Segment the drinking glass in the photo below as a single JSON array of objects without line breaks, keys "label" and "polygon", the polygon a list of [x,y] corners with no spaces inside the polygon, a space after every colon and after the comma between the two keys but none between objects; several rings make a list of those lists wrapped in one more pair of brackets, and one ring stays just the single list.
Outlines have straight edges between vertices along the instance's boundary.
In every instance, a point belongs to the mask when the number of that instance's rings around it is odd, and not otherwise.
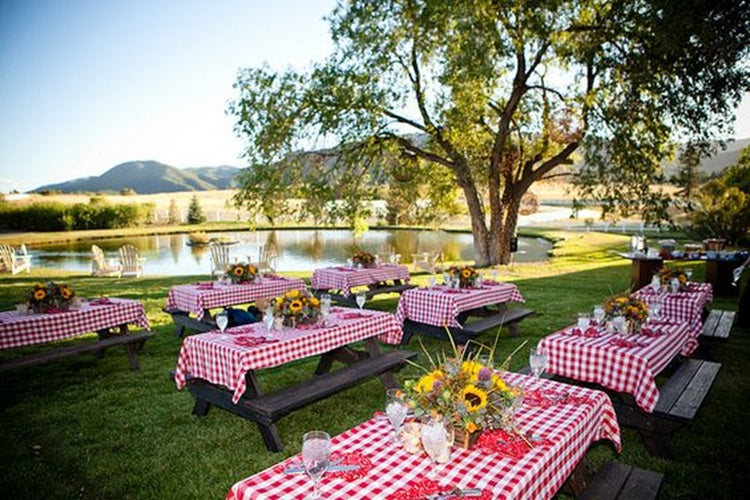
[{"label": "drinking glass", "polygon": [[228,320],[228,315],[226,311],[222,311],[222,312],[216,314],[215,318],[216,322],[217,325],[222,333],[224,332],[228,324],[229,318]]},{"label": "drinking glass", "polygon": [[578,317],[577,326],[579,329],[584,330],[588,328],[590,324],[590,319],[588,313],[578,313]]},{"label": "drinking glass", "polygon": [[453,430],[449,428],[440,420],[434,419],[430,419],[427,423],[422,425],[421,432],[421,441],[423,448],[432,462],[432,468],[428,476],[435,478],[438,473],[438,463],[446,463],[450,458],[450,448],[453,444],[454,436]]},{"label": "drinking glass", "polygon": [[601,326],[603,323],[604,318],[605,320],[605,312],[603,308],[604,307],[598,306],[594,308],[594,318],[596,321],[597,325]]},{"label": "drinking glass", "polygon": [[272,309],[270,308],[264,312],[263,318],[263,322],[266,328],[267,332],[271,333],[273,326],[274,322],[274,318]]},{"label": "drinking glass", "polygon": [[435,275],[433,274],[431,275],[430,275],[428,279],[429,285],[430,287],[434,287],[436,285],[437,281],[437,279]]},{"label": "drinking glass", "polygon": [[687,281],[690,282],[693,274],[693,270],[690,268],[686,268],[684,271],[687,278]]},{"label": "drinking glass", "polygon": [[451,276],[449,273],[445,272],[442,274],[444,286],[445,285],[449,287],[450,287],[451,283]]},{"label": "drinking glass", "polygon": [[367,298],[365,293],[364,292],[360,292],[356,294],[356,302],[358,306],[361,310],[366,302]]},{"label": "drinking glass", "polygon": [[491,273],[491,278],[493,281],[497,281],[498,279],[498,269],[493,267]]},{"label": "drinking glass", "polygon": [[408,413],[408,406],[399,395],[399,389],[389,389],[386,393],[387,397],[386,408],[386,414],[394,428],[394,437],[392,443],[399,444],[398,434],[399,436],[399,431]]},{"label": "drinking glass", "polygon": [[531,369],[536,380],[536,385],[539,385],[539,380],[541,376],[546,368],[547,364],[547,353],[541,348],[537,347],[530,350],[529,361]]},{"label": "drinking glass", "polygon": [[329,464],[330,452],[330,437],[326,432],[320,431],[311,431],[303,435],[302,457],[304,469],[313,482],[313,493],[305,498],[316,499],[320,498],[319,483]]},{"label": "drinking glass", "polygon": [[649,306],[648,316],[652,319],[658,319],[659,316],[661,311],[661,304],[658,302],[652,302]]}]

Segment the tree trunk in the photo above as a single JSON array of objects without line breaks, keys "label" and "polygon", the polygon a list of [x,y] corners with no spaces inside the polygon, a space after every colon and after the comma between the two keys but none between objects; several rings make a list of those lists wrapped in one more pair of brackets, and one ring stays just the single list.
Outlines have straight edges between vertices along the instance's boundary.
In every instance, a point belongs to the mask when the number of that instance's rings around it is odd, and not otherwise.
[{"label": "tree trunk", "polygon": [[464,191],[471,221],[475,252],[476,254],[476,266],[483,267],[489,265],[490,259],[489,233],[485,222],[483,210],[475,186],[468,183],[464,185]]}]

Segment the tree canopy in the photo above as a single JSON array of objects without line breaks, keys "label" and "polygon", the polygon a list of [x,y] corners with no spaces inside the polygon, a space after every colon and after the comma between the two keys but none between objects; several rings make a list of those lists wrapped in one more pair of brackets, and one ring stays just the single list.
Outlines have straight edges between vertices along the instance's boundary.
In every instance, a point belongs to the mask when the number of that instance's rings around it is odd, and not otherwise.
[{"label": "tree canopy", "polygon": [[[534,181],[572,173],[573,155],[583,155],[586,164],[575,176],[582,195],[602,200],[607,210],[638,211],[648,219],[663,218],[669,197],[648,187],[662,180],[660,161],[672,152],[677,138],[702,147],[729,131],[731,112],[749,85],[747,58],[750,41],[750,7],[745,0],[646,1],[566,0],[355,0],[339,3],[329,19],[336,50],[305,74],[292,71],[276,73],[265,67],[241,70],[235,85],[238,95],[228,108],[236,118],[236,131],[247,139],[246,168],[236,201],[271,217],[289,210],[281,200],[294,197],[316,200],[301,207],[322,217],[344,216],[353,221],[383,185],[402,176],[440,194],[446,183],[462,191],[471,220],[478,265],[506,263],[521,200]],[[301,151],[336,144],[335,154],[318,162],[305,161]]]}]

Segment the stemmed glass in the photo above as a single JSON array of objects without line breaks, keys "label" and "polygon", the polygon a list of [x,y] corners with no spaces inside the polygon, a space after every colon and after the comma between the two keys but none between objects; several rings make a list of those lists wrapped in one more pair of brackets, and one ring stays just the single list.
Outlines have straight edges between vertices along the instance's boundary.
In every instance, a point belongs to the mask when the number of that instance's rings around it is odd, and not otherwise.
[{"label": "stemmed glass", "polygon": [[273,307],[268,307],[265,311],[263,317],[263,322],[265,326],[268,333],[271,333],[274,322]]},{"label": "stemmed glass", "polygon": [[311,431],[303,435],[302,457],[304,469],[313,482],[313,493],[305,498],[314,499],[320,498],[319,483],[329,464],[330,452],[330,437],[326,432],[320,431]]},{"label": "stemmed glass", "polygon": [[541,376],[546,368],[547,364],[547,356],[546,351],[538,347],[530,349],[529,363],[537,385],[539,384],[539,380]]},{"label": "stemmed glass", "polygon": [[432,469],[428,476],[436,477],[438,472],[438,463],[443,463],[449,461],[450,447],[453,445],[454,435],[452,428],[448,428],[442,421],[436,419],[432,419],[421,427],[421,441],[423,448],[432,462]]},{"label": "stemmed glass", "polygon": [[596,308],[595,306],[593,313],[595,321],[598,326],[602,326],[603,322],[605,318],[605,312],[603,308],[604,307],[598,306]]},{"label": "stemmed glass", "polygon": [[435,275],[433,274],[431,274],[428,279],[429,285],[430,287],[434,287],[436,285],[437,281],[437,279]]},{"label": "stemmed glass", "polygon": [[325,325],[326,321],[330,314],[331,304],[331,298],[330,294],[322,294],[320,300],[320,310],[323,321],[323,325]]},{"label": "stemmed glass", "polygon": [[226,311],[222,311],[222,312],[216,314],[215,318],[216,322],[217,325],[222,333],[224,332],[227,326],[229,321],[227,312]]},{"label": "stemmed glass", "polygon": [[583,331],[589,327],[590,325],[590,319],[588,313],[579,313],[578,316],[577,327]]},{"label": "stemmed glass", "polygon": [[366,302],[367,298],[366,294],[364,292],[360,292],[356,294],[356,302],[361,311]]},{"label": "stemmed glass", "polygon": [[687,282],[689,282],[692,280],[693,270],[690,268],[686,268],[684,271],[687,278]]},{"label": "stemmed glass", "polygon": [[398,437],[400,429],[408,413],[408,406],[399,396],[399,389],[389,389],[386,393],[387,397],[386,408],[386,414],[391,423],[394,428],[394,437],[392,442],[398,444],[399,440]]}]

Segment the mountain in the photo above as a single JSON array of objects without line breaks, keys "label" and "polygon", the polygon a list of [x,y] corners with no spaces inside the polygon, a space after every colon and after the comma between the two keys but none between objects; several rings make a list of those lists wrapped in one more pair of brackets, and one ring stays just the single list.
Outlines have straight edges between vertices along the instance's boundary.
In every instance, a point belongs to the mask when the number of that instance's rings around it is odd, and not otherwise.
[{"label": "mountain", "polygon": [[150,194],[164,192],[191,191],[199,191],[225,189],[231,186],[234,176],[239,172],[238,168],[229,166],[207,167],[198,167],[181,169],[155,161],[134,161],[117,165],[101,175],[77,179],[61,183],[41,186],[31,192],[38,192],[52,190],[64,192],[119,192],[123,189],[129,188],[140,194]]}]

